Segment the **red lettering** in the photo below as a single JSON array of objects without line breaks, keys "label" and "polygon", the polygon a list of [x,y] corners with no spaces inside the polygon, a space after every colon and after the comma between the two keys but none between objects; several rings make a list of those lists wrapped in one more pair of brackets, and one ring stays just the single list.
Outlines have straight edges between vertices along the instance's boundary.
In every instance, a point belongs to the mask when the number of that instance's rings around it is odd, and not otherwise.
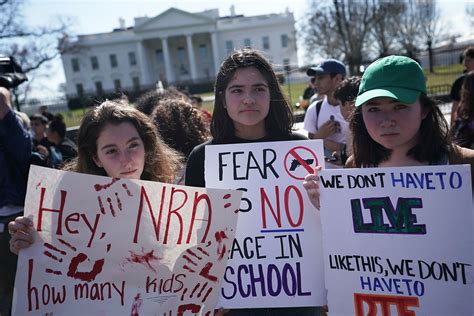
[{"label": "red lettering", "polygon": [[[285,210],[288,220],[289,223],[291,227],[297,227],[301,225],[303,218],[304,206],[303,201],[303,197],[301,193],[297,187],[293,185],[291,185],[285,189],[285,194],[284,198],[285,202]],[[290,213],[290,207],[289,203],[290,199],[289,196],[292,189],[295,193],[296,193],[299,207],[299,215],[298,222],[294,223]]]},{"label": "red lettering", "polygon": [[61,194],[60,201],[60,208],[56,210],[57,209],[52,209],[44,208],[43,205],[44,197],[46,189],[45,187],[41,188],[40,204],[38,212],[38,218],[36,230],[38,231],[42,231],[42,220],[43,212],[49,212],[58,213],[58,222],[56,232],[57,235],[62,235],[61,222],[62,224],[62,215],[66,198],[67,192],[63,190],[60,190],[60,196]]},{"label": "red lettering", "polygon": [[[403,296],[396,296],[382,295],[370,294],[354,293],[354,299],[356,316],[377,316],[377,305],[381,306],[382,316],[391,316],[390,307],[391,305],[395,305],[397,308],[397,316],[415,316],[416,312],[407,308],[412,307],[419,307],[419,300],[417,297]],[[364,309],[364,301],[368,306],[368,310],[367,313]]]},{"label": "red lettering", "polygon": [[277,213],[275,213],[275,211],[272,205],[269,200],[264,188],[260,188],[261,197],[261,201],[262,217],[263,228],[267,228],[265,202],[270,207],[271,213],[276,222],[276,223],[279,228],[282,227],[281,222],[280,202],[279,199],[279,187],[275,185],[275,190],[277,206]]},{"label": "red lettering", "polygon": [[189,243],[191,239],[194,223],[196,219],[195,219],[198,206],[201,201],[204,200],[207,206],[208,214],[208,218],[206,219],[202,218],[197,220],[201,221],[207,221],[207,225],[204,233],[201,239],[201,243],[204,243],[206,241],[212,220],[212,211],[211,202],[209,197],[207,194],[203,194],[199,195],[199,193],[195,192],[193,207],[192,216],[189,229],[187,238],[186,243]]},{"label": "red lettering", "polygon": [[160,210],[158,221],[156,220],[148,197],[145,188],[142,186],[141,188],[139,208],[137,214],[137,218],[134,237],[133,242],[136,243],[138,242],[138,236],[140,224],[141,217],[145,201],[150,213],[152,220],[156,238],[158,242],[160,239],[160,234],[159,229],[161,224],[162,212],[165,199],[166,188],[165,185],[162,189],[162,192]]},{"label": "red lettering", "polygon": [[80,220],[80,216],[79,213],[73,213],[69,215],[68,215],[65,220],[65,226],[67,231],[71,234],[77,234],[79,233],[78,230],[74,230],[70,229],[69,224],[69,222],[77,222]]},{"label": "red lettering", "polygon": [[31,284],[32,275],[33,271],[33,267],[34,259],[29,259],[28,262],[28,311],[31,311],[32,309],[32,304],[31,293],[34,292],[35,296],[35,302],[36,300],[35,308],[36,310],[39,309],[38,298],[38,291],[36,287],[32,287]]},{"label": "red lettering", "polygon": [[[173,187],[171,190],[170,202],[169,207],[166,226],[165,231],[165,235],[164,239],[163,244],[167,244],[168,240],[168,234],[172,217],[174,214],[179,222],[179,235],[178,239],[176,243],[179,245],[182,241],[183,229],[183,220],[181,216],[182,215],[177,212],[181,210],[181,209],[186,203],[188,199],[187,194],[187,192],[181,189],[177,189]],[[177,207],[173,209],[172,210],[173,204],[173,202],[177,193],[181,193],[184,197],[182,203]]]}]

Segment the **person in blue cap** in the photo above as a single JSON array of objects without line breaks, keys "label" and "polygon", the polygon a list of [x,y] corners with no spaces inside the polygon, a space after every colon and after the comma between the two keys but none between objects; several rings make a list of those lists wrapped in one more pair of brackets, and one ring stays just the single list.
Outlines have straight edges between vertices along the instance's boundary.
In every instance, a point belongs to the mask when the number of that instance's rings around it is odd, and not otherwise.
[{"label": "person in blue cap", "polygon": [[[325,95],[324,99],[313,102],[308,108],[304,120],[304,128],[308,133],[310,139],[324,139],[325,156],[330,157],[333,152],[338,152],[342,150],[346,142],[347,136],[349,132],[348,124],[342,115],[340,111],[339,103],[334,96],[335,87],[346,77],[346,70],[345,66],[342,62],[335,59],[326,59],[316,67],[312,67],[307,70],[307,75],[315,78],[315,86],[319,94]],[[338,167],[330,164],[326,167]]]},{"label": "person in blue cap", "polygon": [[[363,75],[355,105],[355,109],[350,119],[350,126],[353,137],[353,155],[347,159],[345,168],[392,167],[455,164],[471,164],[471,177],[474,183],[474,150],[459,147],[451,141],[446,120],[435,102],[427,96],[425,80],[423,70],[417,62],[410,58],[402,56],[388,56],[374,62],[368,67]],[[319,209],[319,183],[318,168],[315,173],[306,176],[304,186],[313,205]]]}]

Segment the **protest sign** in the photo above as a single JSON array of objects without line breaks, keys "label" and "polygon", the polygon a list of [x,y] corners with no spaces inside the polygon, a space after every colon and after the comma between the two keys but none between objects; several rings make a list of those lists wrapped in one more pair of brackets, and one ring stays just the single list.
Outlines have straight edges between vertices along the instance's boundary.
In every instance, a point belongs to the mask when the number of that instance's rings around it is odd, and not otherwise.
[{"label": "protest sign", "polygon": [[30,171],[24,214],[32,218],[35,230],[35,241],[32,246],[20,252],[14,295],[14,315],[182,315],[188,313],[200,315],[212,315],[219,293],[219,284],[224,273],[228,251],[232,244],[241,196],[241,192],[228,190],[208,190],[154,182],[93,176],[32,166]]},{"label": "protest sign", "polygon": [[221,297],[217,306],[230,308],[313,306],[324,305],[326,294],[324,289],[321,235],[319,213],[309,202],[302,184],[305,175],[314,172],[314,166],[324,165],[323,147],[321,141],[286,141],[279,142],[256,143],[206,146],[205,161],[205,178],[207,187],[238,189],[244,192],[241,204],[236,236],[230,251],[228,264],[222,284]]},{"label": "protest sign", "polygon": [[325,170],[320,173],[321,195],[321,214],[323,238],[326,286],[328,290],[329,312],[334,315],[473,315],[474,252],[473,216],[470,166],[441,166]]}]

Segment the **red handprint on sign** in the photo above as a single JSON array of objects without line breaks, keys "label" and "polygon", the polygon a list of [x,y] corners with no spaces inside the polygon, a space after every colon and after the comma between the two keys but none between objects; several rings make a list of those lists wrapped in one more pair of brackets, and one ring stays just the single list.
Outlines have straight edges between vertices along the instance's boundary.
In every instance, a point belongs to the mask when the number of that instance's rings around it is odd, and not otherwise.
[{"label": "red handprint on sign", "polygon": [[[88,282],[95,280],[96,276],[102,271],[105,260],[104,258],[99,259],[94,262],[90,271],[78,271],[79,265],[82,263],[90,260],[87,254],[80,252],[71,258],[66,275],[72,278],[77,279]],[[51,259],[61,263],[64,261],[62,256],[66,256],[69,254],[65,251],[49,243],[45,242],[43,247],[48,248],[42,253]],[[62,239],[57,239],[67,250],[78,251],[75,247]],[[46,268],[45,272],[50,273],[56,275],[63,275],[62,271]],[[107,247],[107,253],[110,249],[111,245],[109,244]]]},{"label": "red handprint on sign", "polygon": [[[106,206],[111,214],[111,215],[115,217],[117,211],[122,211],[122,201],[119,194],[125,192],[129,198],[133,196],[133,195],[127,186],[126,183],[122,183],[121,187],[124,192],[119,192],[117,191],[113,192],[112,197],[108,195],[100,195],[97,197],[99,206],[100,212],[105,215],[106,213]],[[111,182],[105,185],[97,184],[94,185],[94,189],[98,192],[103,190],[107,190],[115,183],[121,179],[117,178],[113,178]]]}]

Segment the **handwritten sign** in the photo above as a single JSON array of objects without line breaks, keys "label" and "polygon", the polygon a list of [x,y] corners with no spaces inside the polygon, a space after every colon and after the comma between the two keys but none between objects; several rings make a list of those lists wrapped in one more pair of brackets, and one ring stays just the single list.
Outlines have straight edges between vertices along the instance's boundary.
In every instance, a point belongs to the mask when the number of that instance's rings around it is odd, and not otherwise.
[{"label": "handwritten sign", "polygon": [[326,296],[323,280],[322,246],[319,214],[309,202],[305,191],[299,178],[317,165],[324,162],[322,141],[287,141],[249,144],[215,145],[206,147],[205,173],[207,187],[238,189],[244,192],[240,208],[236,236],[231,247],[228,264],[222,284],[221,296],[218,305],[229,308],[315,306],[324,305]]},{"label": "handwritten sign", "polygon": [[325,274],[330,314],[341,315],[473,315],[474,279],[474,257],[473,214],[471,186],[471,173],[469,165],[457,166],[443,166],[333,170],[322,170],[321,175],[321,215],[323,231]]},{"label": "handwritten sign", "polygon": [[212,315],[219,293],[219,284],[224,273],[228,254],[234,235],[241,192],[227,190],[208,190],[154,182],[107,178],[31,166],[24,214],[32,218],[36,232],[34,245],[20,252],[14,295],[14,315],[127,315],[182,315],[188,313],[203,315]]}]

